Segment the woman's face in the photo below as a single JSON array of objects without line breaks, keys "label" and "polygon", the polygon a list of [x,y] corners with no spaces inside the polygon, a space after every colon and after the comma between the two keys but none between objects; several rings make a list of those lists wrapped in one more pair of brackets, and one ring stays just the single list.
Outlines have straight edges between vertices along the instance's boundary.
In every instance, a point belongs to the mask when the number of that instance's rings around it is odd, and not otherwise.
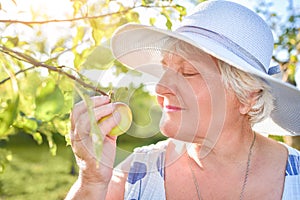
[{"label": "woman's face", "polygon": [[160,129],[166,136],[177,139],[189,142],[196,142],[201,143],[205,137],[209,143],[214,143],[227,122],[226,115],[227,112],[232,112],[236,107],[234,95],[226,91],[222,82],[220,73],[217,64],[217,60],[205,53],[200,52],[196,55],[183,57],[183,56],[166,54],[162,61],[165,71],[162,77],[156,87],[157,98],[159,103],[163,110],[163,115],[160,124]]}]

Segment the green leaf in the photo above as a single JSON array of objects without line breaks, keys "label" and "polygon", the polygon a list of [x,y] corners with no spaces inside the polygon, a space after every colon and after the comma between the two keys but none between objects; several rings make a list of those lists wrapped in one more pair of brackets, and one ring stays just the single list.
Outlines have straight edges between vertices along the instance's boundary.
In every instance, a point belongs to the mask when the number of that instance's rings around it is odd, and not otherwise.
[{"label": "green leaf", "polygon": [[167,19],[166,26],[170,31],[172,27],[172,23],[170,19],[168,17]]},{"label": "green leaf", "polygon": [[74,1],[73,6],[73,16],[76,16],[78,12],[79,12],[82,5],[83,4],[79,1]]},{"label": "green leaf", "polygon": [[77,28],[77,32],[75,37],[73,39],[73,46],[79,45],[78,44],[82,41],[86,31],[85,28],[86,27],[78,26]]},{"label": "green leaf", "polygon": [[172,27],[172,23],[169,15],[164,12],[168,12],[166,11],[164,11],[160,13],[166,18],[166,21],[167,19],[165,26],[166,24],[166,26],[170,31]]},{"label": "green leaf", "polygon": [[92,36],[94,40],[96,45],[97,45],[101,44],[102,39],[104,34],[101,30],[93,28],[92,32]]},{"label": "green leaf", "polygon": [[104,31],[104,27],[106,27],[105,23],[104,25],[102,21],[103,20],[97,19],[89,19],[90,24],[92,29],[92,36],[94,40],[96,46],[101,44],[103,36],[105,35],[105,33],[107,30]]},{"label": "green leaf", "polygon": [[53,139],[52,134],[47,134],[47,138],[49,147],[50,148],[50,152],[54,157],[56,154],[57,150],[57,146]]},{"label": "green leaf", "polygon": [[82,87],[79,86],[75,87],[75,88],[78,94],[87,106],[87,110],[90,123],[91,131],[90,129],[90,134],[93,140],[93,149],[97,160],[100,160],[102,155],[103,145],[103,140],[102,136],[101,131],[98,126],[97,121],[95,118],[95,116],[93,110],[93,104],[90,98],[86,92]]},{"label": "green leaf", "polygon": [[35,105],[35,96],[37,88],[40,86],[42,81],[40,75],[36,72],[32,71],[34,72],[27,72],[25,76],[23,77],[18,77],[19,85],[19,94],[20,98],[19,105],[19,110],[28,116],[32,116],[34,115]]},{"label": "green leaf", "polygon": [[128,99],[130,96],[130,92],[128,88],[129,87],[120,87],[113,90],[115,91],[112,91],[112,95],[111,98],[113,102],[123,102],[127,103],[129,99]]},{"label": "green leaf", "polygon": [[54,118],[52,122],[53,122],[54,127],[56,128],[57,132],[64,136],[65,135],[69,134],[71,125],[70,126],[70,121],[68,116],[66,119],[62,119],[57,117],[55,118]]},{"label": "green leaf", "polygon": [[54,81],[55,80],[50,80],[43,82],[41,86],[37,89],[36,98],[35,100],[36,106],[35,114],[36,118],[45,121],[49,121],[54,118],[54,117],[60,113],[64,106],[64,96],[62,92],[58,86]]},{"label": "green leaf", "polygon": [[71,141],[70,134],[66,134],[68,135],[65,135],[65,139],[66,145],[67,146],[71,145]]},{"label": "green leaf", "polygon": [[43,139],[40,133],[36,132],[32,134],[31,134],[36,142],[40,145],[41,143],[42,145]]},{"label": "green leaf", "polygon": [[81,70],[79,69],[81,68],[83,63],[85,62],[86,58],[91,51],[88,47],[87,49],[84,49],[80,54],[76,52],[73,52],[75,57],[74,61],[74,65],[77,70]]},{"label": "green leaf", "polygon": [[288,82],[294,85],[296,85],[295,76],[296,69],[296,65],[293,63],[289,63],[288,66],[287,75],[288,73]]},{"label": "green leaf", "polygon": [[134,22],[139,23],[139,13],[131,11],[132,12],[128,12],[126,15],[127,20],[131,22]]},{"label": "green leaf", "polygon": [[155,0],[142,0],[142,5],[145,6],[149,5],[155,2],[153,1]]},{"label": "green leaf", "polygon": [[156,21],[156,18],[152,17],[149,19],[150,26],[151,24],[153,27]]},{"label": "green leaf", "polygon": [[5,168],[12,159],[12,153],[9,151],[5,149],[0,149],[0,173],[3,173],[5,169]]},{"label": "green leaf", "polygon": [[179,19],[181,21],[183,16],[185,16],[187,14],[186,9],[186,8],[178,4],[176,4],[175,7],[176,10],[178,11],[180,16]]},{"label": "green leaf", "polygon": [[106,70],[112,67],[114,63],[114,58],[112,54],[110,49],[101,45],[102,46],[97,46],[87,58],[85,62],[81,66],[85,69],[93,69]]},{"label": "green leaf", "polygon": [[31,134],[36,132],[38,128],[38,122],[37,120],[33,118],[29,118],[26,116],[22,116],[22,113],[17,119],[15,123],[14,122],[14,127],[21,129],[26,132]]},{"label": "green leaf", "polygon": [[122,63],[115,59],[114,62],[114,67],[117,69],[115,69],[113,74],[116,76],[120,75],[122,73],[127,73],[129,70],[130,69],[122,64]]},{"label": "green leaf", "polygon": [[10,79],[10,80],[0,86],[2,95],[0,97],[0,138],[6,137],[6,133],[10,128],[14,121],[17,116],[18,107],[19,103],[19,95],[18,90],[19,92],[18,84],[15,76],[11,70],[10,71],[8,63],[4,63],[4,61],[0,60],[1,66],[2,67],[1,71],[2,71],[9,75]]},{"label": "green leaf", "polygon": [[6,37],[7,39],[7,43],[6,41],[5,45],[7,48],[12,48],[18,46],[19,40],[19,38],[17,37]]},{"label": "green leaf", "polygon": [[17,114],[17,103],[14,102],[18,102],[17,101],[13,99],[9,99],[5,101],[1,101],[0,110],[0,138],[5,137],[6,133],[10,127],[12,125]]}]

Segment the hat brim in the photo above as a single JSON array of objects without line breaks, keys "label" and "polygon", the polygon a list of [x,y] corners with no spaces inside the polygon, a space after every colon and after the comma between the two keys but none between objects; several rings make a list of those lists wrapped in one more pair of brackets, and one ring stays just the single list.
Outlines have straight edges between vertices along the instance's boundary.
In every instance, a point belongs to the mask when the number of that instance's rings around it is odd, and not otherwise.
[{"label": "hat brim", "polygon": [[111,41],[112,52],[115,58],[132,69],[148,73],[158,77],[162,76],[162,71],[159,66],[161,66],[162,53],[161,52],[165,50],[166,42],[171,38],[186,42],[215,57],[245,72],[250,73],[259,77],[266,81],[271,87],[275,107],[270,116],[271,117],[253,126],[254,130],[263,134],[282,135],[300,135],[300,127],[299,123],[300,119],[300,91],[295,87],[271,76],[255,68],[225,47],[217,42],[207,37],[191,33],[185,35],[182,33],[160,29],[155,27],[137,24],[126,24],[128,25],[121,26],[114,34]]}]

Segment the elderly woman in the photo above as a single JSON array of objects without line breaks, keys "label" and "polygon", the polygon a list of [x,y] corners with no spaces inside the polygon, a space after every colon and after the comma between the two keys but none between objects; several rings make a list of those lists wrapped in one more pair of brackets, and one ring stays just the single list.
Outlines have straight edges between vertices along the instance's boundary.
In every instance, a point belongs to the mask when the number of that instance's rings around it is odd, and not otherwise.
[{"label": "elderly woman", "polygon": [[[116,146],[116,138],[107,135],[121,118],[117,115],[98,124],[104,137],[103,154],[100,161],[96,160],[89,135],[90,129],[86,107],[82,102],[76,105],[72,114],[72,145],[80,170],[78,179],[69,192],[67,199],[273,199],[300,199],[300,152],[290,147],[267,138],[262,134],[300,135],[300,91],[270,76],[279,70],[275,67],[269,67],[273,48],[272,33],[262,19],[254,13],[241,5],[225,1],[208,1],[199,5],[192,14],[185,18],[180,27],[174,32],[141,25],[129,24],[117,30],[112,40],[112,50],[117,59],[132,68],[159,76],[160,79],[156,87],[157,99],[163,110],[160,126],[160,131],[170,139],[154,145],[139,148],[113,171],[113,164]],[[95,118],[98,120],[114,112],[114,105],[107,96],[93,97]]]}]

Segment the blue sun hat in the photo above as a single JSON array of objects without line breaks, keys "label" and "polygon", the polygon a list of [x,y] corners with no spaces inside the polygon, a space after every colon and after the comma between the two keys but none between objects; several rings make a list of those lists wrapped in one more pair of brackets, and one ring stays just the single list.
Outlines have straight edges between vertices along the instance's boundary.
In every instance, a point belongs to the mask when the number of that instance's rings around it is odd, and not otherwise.
[{"label": "blue sun hat", "polygon": [[111,46],[113,54],[118,60],[132,69],[145,72],[153,75],[159,77],[162,73],[160,61],[162,60],[162,52],[170,38],[186,42],[215,57],[245,72],[250,73],[261,78],[270,86],[274,101],[274,108],[269,117],[253,126],[254,130],[263,134],[286,135],[300,135],[300,92],[297,88],[278,79],[271,76],[280,71],[279,67],[270,67],[274,42],[271,30],[261,17],[249,9],[239,4],[227,1],[218,0],[216,1],[207,1],[198,5],[190,15],[184,18],[178,29],[174,31],[165,30],[150,26],[135,24],[128,24],[120,27],[114,34],[111,41]]}]

